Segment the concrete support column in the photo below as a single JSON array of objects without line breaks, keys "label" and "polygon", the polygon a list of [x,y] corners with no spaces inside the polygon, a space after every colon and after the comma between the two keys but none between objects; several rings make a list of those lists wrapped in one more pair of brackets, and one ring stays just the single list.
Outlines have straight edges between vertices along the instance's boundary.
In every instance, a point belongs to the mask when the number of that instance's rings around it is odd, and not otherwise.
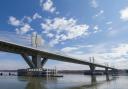
[{"label": "concrete support column", "polygon": [[109,71],[107,67],[105,69],[106,81],[107,81],[111,80],[109,78]]},{"label": "concrete support column", "polygon": [[43,67],[45,63],[46,63],[48,59],[47,58],[43,58],[43,60],[41,62],[41,66]]},{"label": "concrete support column", "polygon": [[105,69],[105,74],[108,75],[109,73],[107,66]]},{"label": "concrete support column", "polygon": [[21,54],[21,55],[26,62],[29,66],[31,68],[35,68],[35,66],[30,58],[27,54]]},{"label": "concrete support column", "polygon": [[106,75],[106,81],[107,81],[111,80],[109,79],[109,75]]},{"label": "concrete support column", "polygon": [[93,65],[89,65],[91,73],[91,75],[94,75],[95,70],[95,66]]},{"label": "concrete support column", "polygon": [[41,56],[39,55],[33,55],[32,57],[32,61],[34,64],[36,69],[37,68],[42,68],[41,61]]}]

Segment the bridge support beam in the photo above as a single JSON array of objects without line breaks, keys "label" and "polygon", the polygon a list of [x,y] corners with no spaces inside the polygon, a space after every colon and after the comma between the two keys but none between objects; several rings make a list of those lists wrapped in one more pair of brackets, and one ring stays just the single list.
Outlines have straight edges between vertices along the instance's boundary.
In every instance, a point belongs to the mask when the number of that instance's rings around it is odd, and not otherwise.
[{"label": "bridge support beam", "polygon": [[91,75],[94,75],[95,70],[95,66],[93,65],[89,65],[90,69]]},{"label": "bridge support beam", "polygon": [[32,56],[32,61],[34,64],[36,69],[37,68],[42,68],[41,61],[41,56],[39,55],[36,55]]},{"label": "bridge support beam", "polygon": [[47,61],[48,59],[47,58],[43,58],[43,59],[42,61],[41,59],[42,57],[39,55],[35,55],[31,57],[33,58],[28,57],[30,56],[26,54],[21,54],[21,55],[26,62],[29,66],[31,68],[42,68]]},{"label": "bridge support beam", "polygon": [[47,58],[43,58],[43,60],[41,62],[41,66],[43,67],[45,63],[46,63],[48,59]]},{"label": "bridge support beam", "polygon": [[27,54],[21,54],[21,55],[26,62],[29,66],[31,68],[35,68],[35,65],[34,64]]},{"label": "bridge support beam", "polygon": [[106,81],[107,81],[111,80],[109,78],[109,71],[107,67],[105,69]]},{"label": "bridge support beam", "polygon": [[40,55],[33,55],[30,57],[28,57],[30,56],[24,53],[22,54],[21,55],[29,66],[31,68],[26,69],[22,69],[18,70],[18,76],[46,76],[47,73],[45,72],[47,71],[42,68],[47,61],[48,59],[47,58],[43,58],[43,61],[42,58]]},{"label": "bridge support beam", "polygon": [[109,72],[107,66],[105,69],[105,74],[108,75],[109,75]]}]

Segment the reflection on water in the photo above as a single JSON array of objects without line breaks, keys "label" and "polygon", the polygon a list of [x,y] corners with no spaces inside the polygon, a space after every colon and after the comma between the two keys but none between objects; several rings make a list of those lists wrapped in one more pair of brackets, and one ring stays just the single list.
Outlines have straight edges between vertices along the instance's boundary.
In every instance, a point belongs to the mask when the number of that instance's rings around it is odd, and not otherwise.
[{"label": "reflection on water", "polygon": [[110,81],[109,75],[106,75],[106,81]]},{"label": "reflection on water", "polygon": [[95,74],[94,76],[93,74],[91,77],[91,85],[93,85],[97,83],[96,78]]},{"label": "reflection on water", "polygon": [[23,82],[26,81],[27,81],[27,83],[25,89],[52,89],[52,87],[50,88],[48,88],[49,85],[50,87],[52,83],[56,84],[57,82],[57,78],[48,78],[34,77],[18,77],[18,80]]},{"label": "reflection on water", "polygon": [[[81,80],[78,76],[79,75],[72,75],[68,75],[66,76],[64,77],[66,78],[55,78],[57,77],[52,78],[48,77],[50,78],[44,78],[28,77],[18,77],[18,80],[21,81],[27,81],[27,83],[25,89],[62,89],[60,88],[64,89],[68,89],[66,88],[71,89],[82,89],[84,88],[82,87],[86,87],[84,89],[87,88],[90,88],[91,86],[91,89],[97,89],[97,86],[108,81],[110,81],[113,79],[110,80],[108,75],[107,77],[106,75],[106,77],[107,78],[101,81],[97,82],[96,77],[97,76],[84,76],[80,75],[79,76],[82,76],[80,77],[82,78],[86,79],[85,80]],[[100,76],[97,77],[102,79],[104,76],[101,78]],[[90,77],[90,82],[89,80]],[[70,76],[70,80],[69,78]]]},{"label": "reflection on water", "polygon": [[42,89],[41,85],[41,81],[40,80],[35,78],[31,78],[28,83],[25,89]]},{"label": "reflection on water", "polygon": [[119,78],[110,76],[93,76],[77,75],[64,75],[64,77],[62,78],[45,78],[37,77],[39,78],[33,77],[15,77],[17,76],[13,77],[11,76],[6,77],[2,76],[0,78],[0,85],[1,89],[118,89],[116,88],[121,89],[127,89],[127,85],[125,88],[125,85],[120,85],[120,83],[126,81],[127,84],[126,85],[128,84],[128,76],[120,76]]}]

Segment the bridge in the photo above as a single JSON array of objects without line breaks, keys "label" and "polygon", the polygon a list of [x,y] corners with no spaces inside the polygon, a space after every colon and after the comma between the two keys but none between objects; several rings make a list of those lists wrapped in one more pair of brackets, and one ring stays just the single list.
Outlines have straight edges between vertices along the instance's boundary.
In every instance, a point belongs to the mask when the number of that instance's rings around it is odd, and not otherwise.
[{"label": "bridge", "polygon": [[48,52],[48,51],[37,48],[31,46],[27,46],[19,44],[12,42],[1,40],[0,41],[0,51],[7,52],[11,53],[20,54],[29,66],[31,68],[42,68],[44,66],[48,59],[56,60],[61,61],[73,63],[85,65],[88,65],[90,67],[91,73],[92,74],[94,74],[95,68],[98,67],[105,68],[106,75],[107,73],[108,75],[108,71],[109,69],[116,70],[115,68],[99,64],[90,62],[84,60],[80,60],[76,58],[70,57],[63,54],[63,55],[58,53]]}]

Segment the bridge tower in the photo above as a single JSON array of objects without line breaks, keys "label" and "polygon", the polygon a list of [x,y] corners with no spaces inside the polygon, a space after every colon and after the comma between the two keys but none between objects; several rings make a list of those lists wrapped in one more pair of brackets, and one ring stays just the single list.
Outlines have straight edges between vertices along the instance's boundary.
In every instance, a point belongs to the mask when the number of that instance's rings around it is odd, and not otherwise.
[{"label": "bridge tower", "polygon": [[[43,71],[43,67],[47,60],[47,58],[42,58],[42,56],[40,54],[34,53],[32,55],[28,55],[26,51],[26,54],[25,52],[21,54],[21,55],[28,65],[29,65],[30,69],[34,69],[38,70],[42,69]],[[33,34],[32,32],[31,41],[32,47],[36,47],[36,48],[42,45],[42,37],[40,35],[36,35],[38,34],[34,32]],[[32,76],[34,74],[38,75],[37,76],[41,74],[41,71],[36,71],[36,73],[32,71],[31,72]],[[20,74],[22,73],[20,72],[19,72]],[[28,73],[27,71],[26,73]]]},{"label": "bridge tower", "polygon": [[[34,68],[42,68],[46,62],[47,60],[45,57],[42,61],[42,57],[38,54],[34,55],[32,55],[32,59],[31,59],[34,65]],[[35,32],[33,32],[31,36],[31,41],[32,47],[36,47],[36,48],[41,46],[42,44],[42,39],[41,35],[39,35]]]},{"label": "bridge tower", "polygon": [[36,47],[36,48],[42,45],[42,39],[41,35],[39,35],[35,32],[33,32],[31,36],[31,43],[32,47]]},{"label": "bridge tower", "polygon": [[[95,66],[92,64],[89,65],[90,69],[91,75],[94,75],[95,71]],[[94,63],[94,59],[95,61],[94,57],[90,57],[90,62]]]}]

